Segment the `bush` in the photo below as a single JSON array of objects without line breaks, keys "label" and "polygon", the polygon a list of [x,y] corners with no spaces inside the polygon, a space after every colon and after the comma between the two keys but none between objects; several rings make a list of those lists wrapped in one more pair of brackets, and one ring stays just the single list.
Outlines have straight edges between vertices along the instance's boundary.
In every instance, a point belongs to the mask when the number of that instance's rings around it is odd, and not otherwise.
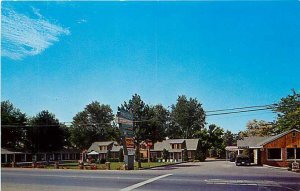
[{"label": "bush", "polygon": [[105,164],[106,160],[107,159],[104,158],[100,159],[100,164]]},{"label": "bush", "polygon": [[119,162],[119,159],[110,158],[108,162]]},{"label": "bush", "polygon": [[124,161],[124,155],[123,150],[124,149],[120,148],[118,156],[119,157],[119,161],[122,162]]},{"label": "bush", "polygon": [[201,152],[199,154],[199,158],[197,159],[201,162],[204,162],[206,158],[205,154]]},{"label": "bush", "polygon": [[185,147],[183,154],[183,161],[188,161],[188,152],[186,148]]},{"label": "bush", "polygon": [[163,149],[163,157],[165,160],[166,162],[169,157],[169,152],[165,149]]},{"label": "bush", "polygon": [[148,162],[148,158],[141,158],[141,162]]},{"label": "bush", "polygon": [[154,156],[151,161],[152,162],[157,162],[157,160],[156,156]]}]

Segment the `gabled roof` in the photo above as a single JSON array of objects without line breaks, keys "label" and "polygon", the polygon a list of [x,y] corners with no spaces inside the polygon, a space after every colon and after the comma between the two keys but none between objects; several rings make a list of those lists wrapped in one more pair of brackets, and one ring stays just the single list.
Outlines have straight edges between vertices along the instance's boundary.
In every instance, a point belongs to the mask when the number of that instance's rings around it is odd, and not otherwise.
[{"label": "gabled roof", "polygon": [[169,151],[173,150],[172,149],[171,144],[176,144],[185,142],[187,150],[197,150],[197,146],[198,146],[199,139],[167,139],[169,140],[164,140],[161,142],[156,142],[153,149],[150,150],[153,151],[163,151],[165,149]]},{"label": "gabled roof", "polygon": [[172,144],[180,144],[184,142],[186,140],[184,139],[170,139],[169,143]]},{"label": "gabled roof", "polygon": [[26,152],[20,152],[9,149],[1,148],[1,154],[21,154]]},{"label": "gabled roof", "polygon": [[187,150],[197,150],[198,145],[199,141],[199,139],[185,139],[186,143]]},{"label": "gabled roof", "polygon": [[256,136],[248,137],[244,137],[244,139],[243,140],[239,140],[237,141],[237,145],[240,149],[241,147],[258,148],[264,146],[264,145],[273,141],[277,139],[294,131],[300,132],[300,131],[296,129],[293,129],[282,133],[275,136],[261,137]]},{"label": "gabled roof", "polygon": [[284,132],[275,136],[270,137],[266,139],[259,143],[260,146],[262,146],[275,140],[282,137],[283,136],[284,136],[294,131],[299,132],[300,134],[300,131],[296,129],[291,129],[291,130]]},{"label": "gabled roof", "polygon": [[107,141],[105,142],[97,142],[98,144],[98,146],[107,146],[115,142],[111,141]]},{"label": "gabled roof", "polygon": [[122,147],[123,149],[123,146],[116,145],[114,144],[111,150],[113,152],[119,152]]},{"label": "gabled roof", "polygon": [[97,142],[91,143],[93,144],[89,147],[88,152],[96,151],[98,153],[107,153],[108,150],[107,149],[103,150],[100,150],[100,146],[108,146],[112,144],[113,144],[112,147],[111,151],[119,151],[122,146],[119,146],[116,142],[112,141],[108,141],[104,142]]},{"label": "gabled roof", "polygon": [[262,137],[256,136],[253,136],[249,137],[245,137],[241,140],[237,140],[237,147],[239,148],[250,147],[248,148],[260,146],[259,143],[266,139],[270,138],[268,137]]}]

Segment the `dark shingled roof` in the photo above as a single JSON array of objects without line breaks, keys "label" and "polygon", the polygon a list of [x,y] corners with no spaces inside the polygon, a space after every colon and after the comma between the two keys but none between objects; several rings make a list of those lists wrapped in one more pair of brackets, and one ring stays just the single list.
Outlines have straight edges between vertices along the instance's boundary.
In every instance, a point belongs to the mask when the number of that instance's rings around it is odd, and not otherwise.
[{"label": "dark shingled roof", "polygon": [[245,147],[254,148],[261,147],[266,144],[275,140],[285,135],[294,131],[300,132],[300,131],[296,129],[293,129],[282,133],[275,136],[261,137],[256,136],[248,137],[244,137],[244,139],[242,140],[238,140],[237,142],[237,146],[240,148]]},{"label": "dark shingled roof", "polygon": [[104,142],[95,142],[89,147],[88,152],[96,151],[98,153],[107,153],[108,150],[100,150],[100,147],[98,146],[108,146],[112,144],[113,144],[111,151],[114,152],[116,152],[120,150],[121,147],[122,149],[122,146],[120,146],[115,142],[111,141],[108,141]]},{"label": "dark shingled roof", "polygon": [[[151,151],[163,151],[163,149],[165,149],[172,152],[173,151],[170,151],[175,149],[172,149],[171,144],[178,143],[183,143],[185,140],[186,144],[187,150],[196,150],[198,145],[199,139],[169,139],[161,142],[156,142],[154,145],[154,149],[151,149]],[[178,150],[177,148],[176,150]]]},{"label": "dark shingled roof", "polygon": [[237,140],[237,145],[239,148],[243,147],[247,147],[251,148],[252,147],[257,147],[261,145],[257,145],[261,142],[270,137],[262,137],[256,136],[252,136],[250,137],[245,137],[241,140]]}]

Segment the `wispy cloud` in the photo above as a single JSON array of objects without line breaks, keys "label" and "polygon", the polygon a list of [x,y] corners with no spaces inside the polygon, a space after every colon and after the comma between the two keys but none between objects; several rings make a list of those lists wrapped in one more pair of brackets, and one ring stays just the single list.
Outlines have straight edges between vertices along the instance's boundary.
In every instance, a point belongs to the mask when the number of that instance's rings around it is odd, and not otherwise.
[{"label": "wispy cloud", "polygon": [[67,29],[52,23],[43,18],[38,9],[33,9],[35,15],[39,17],[38,19],[31,18],[23,14],[18,13],[12,9],[8,8],[2,8],[2,43],[1,47],[2,51],[2,56],[5,56],[15,60],[19,60],[27,56],[31,56],[38,55],[50,46],[55,42],[59,41],[59,35],[67,35],[71,32]]},{"label": "wispy cloud", "polygon": [[80,19],[78,20],[77,21],[78,24],[86,23],[88,21],[84,19]]}]

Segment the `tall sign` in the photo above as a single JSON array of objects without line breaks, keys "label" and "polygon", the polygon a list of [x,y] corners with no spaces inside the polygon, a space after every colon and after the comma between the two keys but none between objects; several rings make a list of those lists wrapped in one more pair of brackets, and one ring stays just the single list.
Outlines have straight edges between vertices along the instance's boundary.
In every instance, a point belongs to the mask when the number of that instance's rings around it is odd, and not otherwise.
[{"label": "tall sign", "polygon": [[134,168],[134,156],[135,152],[134,147],[134,140],[133,121],[133,115],[127,111],[121,110],[117,112],[117,123],[119,124],[120,132],[121,130],[123,144],[124,150],[124,155],[125,163],[128,167],[128,170],[133,170]]}]

